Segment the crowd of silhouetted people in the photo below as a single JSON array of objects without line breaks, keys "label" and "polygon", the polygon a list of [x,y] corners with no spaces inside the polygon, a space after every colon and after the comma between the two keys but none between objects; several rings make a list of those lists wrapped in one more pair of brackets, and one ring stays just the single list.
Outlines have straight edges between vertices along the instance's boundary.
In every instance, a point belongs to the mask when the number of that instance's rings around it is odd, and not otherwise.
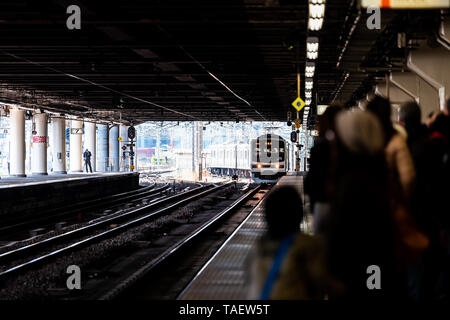
[{"label": "crowd of silhouetted people", "polygon": [[449,218],[450,208],[450,98],[443,111],[432,112],[422,123],[421,107],[415,102],[407,102],[399,107],[397,120],[393,118],[390,100],[375,95],[364,109],[356,108],[347,109],[336,103],[328,107],[318,120],[318,136],[311,151],[309,170],[304,180],[304,189],[309,199],[309,208],[313,218],[313,234],[300,233],[300,223],[303,218],[303,202],[297,191],[290,187],[277,187],[266,200],[265,210],[268,232],[259,242],[252,266],[253,283],[251,297],[265,299],[337,299],[348,298],[449,299],[450,246]]}]

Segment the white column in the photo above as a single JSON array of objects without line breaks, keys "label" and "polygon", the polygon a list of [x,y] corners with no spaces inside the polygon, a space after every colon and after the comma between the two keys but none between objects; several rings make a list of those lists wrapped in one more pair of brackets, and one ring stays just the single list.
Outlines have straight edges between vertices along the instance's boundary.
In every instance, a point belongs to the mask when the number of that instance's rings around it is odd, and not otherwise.
[{"label": "white column", "polygon": [[25,112],[26,111],[14,108],[10,110],[11,121],[10,140],[10,175],[13,176],[25,177],[25,116]]},{"label": "white column", "polygon": [[32,175],[47,175],[47,139],[48,133],[47,114],[43,113],[37,113],[32,117],[34,118],[35,128],[36,133],[33,137],[32,152]]},{"label": "white column", "polygon": [[96,168],[101,172],[107,172],[108,160],[108,125],[104,124],[98,124],[97,145],[98,150],[97,151]]},{"label": "white column", "polygon": [[66,167],[66,162],[65,145],[66,147],[65,138],[65,117],[56,117],[52,119],[52,136],[50,140],[52,148],[53,158],[52,165],[53,163],[53,173],[67,174]]},{"label": "white column", "polygon": [[70,146],[70,172],[75,173],[84,171],[82,169],[82,120],[72,120],[71,123]]},{"label": "white column", "polygon": [[112,172],[118,172],[119,170],[119,139],[118,141],[119,135],[119,127],[118,125],[114,125],[110,128],[109,133],[109,153],[110,167]]},{"label": "white column", "polygon": [[93,171],[94,173],[96,170],[96,123],[89,122],[85,122],[85,136],[84,149],[88,149],[91,153],[91,163]]}]

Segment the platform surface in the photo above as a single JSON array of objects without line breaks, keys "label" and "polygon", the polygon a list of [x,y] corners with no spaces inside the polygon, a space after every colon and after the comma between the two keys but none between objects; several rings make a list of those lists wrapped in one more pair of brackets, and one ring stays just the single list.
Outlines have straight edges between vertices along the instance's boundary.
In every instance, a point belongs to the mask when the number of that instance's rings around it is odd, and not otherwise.
[{"label": "platform surface", "polygon": [[69,204],[74,204],[134,190],[139,188],[139,173],[120,172],[118,173],[101,173],[89,174],[85,173],[69,174],[31,175],[28,177],[5,177],[0,180],[0,217],[7,219],[21,217],[26,220],[26,215],[43,213],[53,209],[65,207]]},{"label": "platform surface", "polygon": [[107,173],[98,172],[94,173],[80,173],[56,174],[50,173],[47,175],[29,175],[26,177],[16,177],[12,176],[2,175],[0,179],[0,188],[5,188],[18,186],[22,186],[42,184],[59,182],[66,181],[72,181],[82,179],[86,179],[104,177],[122,175],[131,173],[127,172],[109,172]]},{"label": "platform surface", "polygon": [[[264,199],[234,232],[214,255],[199,272],[187,288],[182,293],[179,298],[182,300],[244,300],[248,298],[248,257],[258,240],[267,230],[264,218]],[[290,185],[294,187],[299,191],[303,198],[303,175],[290,175],[282,177],[275,187],[285,185]]]}]

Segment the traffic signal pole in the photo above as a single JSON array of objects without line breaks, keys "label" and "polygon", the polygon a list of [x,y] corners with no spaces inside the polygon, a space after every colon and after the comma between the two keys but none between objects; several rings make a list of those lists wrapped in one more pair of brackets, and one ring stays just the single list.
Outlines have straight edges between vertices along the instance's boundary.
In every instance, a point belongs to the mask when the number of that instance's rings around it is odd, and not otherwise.
[{"label": "traffic signal pole", "polygon": [[129,153],[130,159],[130,171],[133,172],[135,168],[134,165],[134,154],[135,156],[134,149],[134,141],[136,134],[135,128],[134,126],[130,126],[128,129],[128,137],[130,140],[130,149]]},{"label": "traffic signal pole", "polygon": [[132,137],[130,140],[131,140],[130,147],[130,153],[129,151],[130,157],[130,171],[133,172],[134,170],[134,151],[133,147],[134,145]]}]

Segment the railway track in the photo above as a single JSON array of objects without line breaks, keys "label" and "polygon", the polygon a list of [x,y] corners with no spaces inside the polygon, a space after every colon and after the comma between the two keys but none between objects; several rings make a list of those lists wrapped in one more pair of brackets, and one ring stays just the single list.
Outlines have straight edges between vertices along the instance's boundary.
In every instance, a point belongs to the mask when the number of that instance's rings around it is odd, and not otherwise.
[{"label": "railway track", "polygon": [[4,281],[13,276],[44,264],[56,258],[70,253],[125,231],[128,229],[160,216],[188,203],[196,200],[231,184],[232,182],[217,186],[201,186],[188,191],[161,199],[150,204],[110,218],[105,219],[71,231],[67,232],[12,250],[0,254],[0,266],[3,266],[0,276],[0,281]]},{"label": "railway track", "polygon": [[72,217],[79,212],[87,212],[96,210],[107,207],[111,207],[141,198],[144,198],[161,192],[169,188],[169,184],[167,184],[155,189],[156,185],[155,182],[149,186],[128,192],[118,194],[104,197],[68,206],[55,208],[39,215],[39,217],[28,217],[30,216],[1,220],[0,233],[4,239],[5,235],[16,234],[24,230],[28,230],[34,227],[41,227],[46,224],[59,221],[68,217]]},{"label": "railway track", "polygon": [[[72,224],[87,223],[96,219],[102,219],[106,215],[113,215],[115,211],[123,211],[118,208],[125,206],[129,207],[133,205],[138,206],[153,201],[158,200],[157,196],[169,192],[175,193],[180,184],[173,184],[167,183],[157,187],[156,182],[148,186],[128,192],[109,196],[69,206],[48,211],[35,217],[22,217],[18,218],[13,221],[2,221],[0,225],[0,241],[12,245],[31,240],[30,233],[34,230],[41,230],[47,232],[56,231],[62,227],[66,228]],[[186,187],[178,192],[183,192],[192,188]],[[201,184],[196,185],[201,187]],[[1,253],[3,248],[0,248]]]},{"label": "railway track", "polygon": [[[183,288],[191,281],[195,274],[215,252],[226,239],[252,211],[262,200],[269,189],[259,185],[254,188],[248,188],[247,192],[233,203],[178,241],[156,257],[144,265],[105,294],[100,299],[171,299],[176,298]],[[151,290],[154,294],[147,292]]]}]

